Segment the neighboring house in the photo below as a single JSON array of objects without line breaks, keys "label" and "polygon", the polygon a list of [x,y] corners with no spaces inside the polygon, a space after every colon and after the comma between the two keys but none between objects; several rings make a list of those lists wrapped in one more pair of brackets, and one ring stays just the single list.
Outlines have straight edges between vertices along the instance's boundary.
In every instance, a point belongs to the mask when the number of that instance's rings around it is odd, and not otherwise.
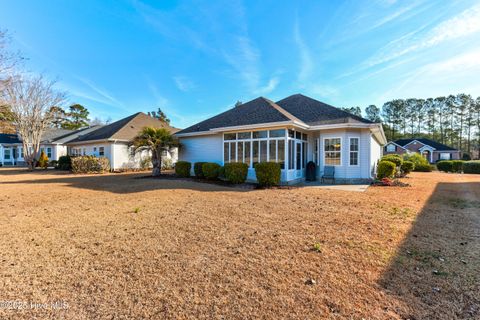
[{"label": "neighboring house", "polygon": [[307,162],[312,161],[317,165],[317,177],[322,176],[324,166],[335,166],[335,176],[338,181],[353,183],[371,180],[374,176],[377,162],[382,156],[382,146],[387,142],[381,124],[375,123],[300,94],[296,94],[276,102],[260,97],[231,109],[176,133],[181,143],[179,159],[193,163],[202,161],[215,162],[222,165],[229,162],[243,162],[249,165],[248,180],[256,180],[254,166],[257,162],[273,161],[279,163],[282,169],[281,177],[282,183],[294,183],[305,179]]},{"label": "neighboring house", "polygon": [[394,154],[415,153],[419,153],[423,155],[430,163],[434,163],[440,160],[450,160],[461,159],[461,151],[448,146],[429,139],[423,138],[412,138],[410,139],[401,139],[392,141],[385,145],[384,150],[384,154]]},{"label": "neighboring house", "polygon": [[[16,134],[0,134],[0,165],[5,166],[3,165],[21,166],[25,165],[23,145],[20,137]],[[40,151],[44,151],[50,160],[58,160],[59,157],[67,154],[67,150],[66,146],[57,140],[72,134],[75,131],[60,129],[50,129],[45,131],[41,138]]]},{"label": "neighboring house", "polygon": [[[172,133],[176,133],[179,129],[171,127],[166,123],[140,112],[107,125],[101,126],[94,130],[85,134],[80,135],[74,139],[67,142],[68,154],[72,156],[89,155],[108,158],[110,162],[111,170],[124,170],[140,168],[143,160],[150,156],[150,152],[144,151],[134,155],[129,147],[129,142],[145,127],[166,128]],[[174,164],[178,158],[178,149],[176,148],[169,152],[164,152],[163,159],[171,159]]]},{"label": "neighboring house", "polygon": [[[40,150],[44,150],[50,160],[58,160],[60,156],[68,154],[72,156],[89,155],[108,158],[111,166],[111,170],[123,170],[136,168],[140,168],[143,160],[150,156],[150,152],[144,151],[133,155],[128,145],[128,143],[145,127],[167,128],[171,133],[176,133],[179,129],[174,128],[159,120],[151,117],[143,113],[136,113],[136,114],[107,125],[101,126],[94,126],[73,131],[60,129],[50,129],[46,131],[42,137],[42,141],[40,145]],[[17,134],[0,134],[0,165],[24,166],[22,142]],[[162,159],[170,159],[174,164],[178,159],[178,149],[176,148],[170,152],[165,152]]]}]

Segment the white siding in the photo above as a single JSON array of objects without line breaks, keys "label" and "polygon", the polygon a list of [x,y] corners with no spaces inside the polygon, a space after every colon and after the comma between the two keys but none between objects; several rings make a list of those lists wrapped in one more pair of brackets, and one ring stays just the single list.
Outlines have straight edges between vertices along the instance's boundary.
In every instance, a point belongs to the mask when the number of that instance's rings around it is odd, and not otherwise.
[{"label": "white siding", "polygon": [[375,176],[376,172],[376,165],[382,156],[383,150],[383,148],[379,142],[371,135],[370,138],[370,169],[369,167],[371,177],[373,178]]},{"label": "white siding", "polygon": [[195,137],[179,138],[181,146],[179,152],[178,160],[183,161],[187,161],[192,163],[192,173],[193,171],[193,164],[196,162],[214,162],[223,165],[223,138],[221,134],[213,135]]},{"label": "white siding", "polygon": [[110,154],[111,160],[110,160],[113,165],[111,166],[113,170],[122,170],[139,169],[141,166],[141,162],[142,160],[151,156],[150,152],[146,150],[137,153],[133,155],[127,144],[123,143],[112,143],[109,149],[111,149]]},{"label": "white siding", "polygon": [[[341,165],[335,167],[335,174],[336,178],[351,179],[370,179],[370,165],[369,161],[370,155],[370,139],[371,135],[368,129],[363,130],[359,129],[338,129],[334,130],[330,130],[320,131],[319,137],[320,141],[320,175],[323,174],[324,160],[324,138],[341,138]],[[349,160],[350,153],[349,147],[349,138],[359,138],[359,166],[349,166]]]}]

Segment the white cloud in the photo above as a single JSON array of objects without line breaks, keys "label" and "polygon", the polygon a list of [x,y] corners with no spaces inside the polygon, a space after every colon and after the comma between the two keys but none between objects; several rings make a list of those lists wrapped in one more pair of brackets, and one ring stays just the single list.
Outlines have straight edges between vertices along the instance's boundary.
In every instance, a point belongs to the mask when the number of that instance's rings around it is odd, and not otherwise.
[{"label": "white cloud", "polygon": [[173,78],[178,89],[182,91],[187,92],[192,90],[196,88],[196,84],[193,81],[186,77],[182,76],[176,76]]},{"label": "white cloud", "polygon": [[269,93],[276,89],[277,85],[278,87],[279,81],[280,81],[278,77],[272,77],[268,82],[266,86],[258,88],[258,89],[254,91],[255,94],[264,95]]},{"label": "white cloud", "polygon": [[312,57],[310,51],[308,47],[305,43],[301,35],[298,19],[297,17],[294,24],[294,40],[296,44],[299,51],[300,57],[300,68],[298,76],[298,80],[302,83],[306,81],[311,74],[314,66]]},{"label": "white cloud", "polygon": [[422,49],[426,49],[443,43],[452,40],[468,36],[480,32],[480,5],[476,5],[464,11],[458,15],[442,22],[428,32],[422,32],[422,28],[416,31],[403,36],[391,42],[382,48],[373,56],[364,63],[361,69],[369,68],[398,58],[402,56]]}]

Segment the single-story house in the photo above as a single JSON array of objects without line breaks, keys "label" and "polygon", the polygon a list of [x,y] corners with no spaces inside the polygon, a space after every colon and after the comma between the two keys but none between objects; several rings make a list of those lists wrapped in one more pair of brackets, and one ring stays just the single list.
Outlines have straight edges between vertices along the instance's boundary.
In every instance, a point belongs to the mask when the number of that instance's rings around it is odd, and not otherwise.
[{"label": "single-story house", "polygon": [[[174,133],[180,130],[170,126],[166,123],[140,112],[107,125],[103,125],[88,127],[73,131],[60,129],[49,129],[44,133],[40,147],[41,150],[45,150],[49,160],[58,160],[60,156],[65,155],[75,156],[88,155],[108,158],[110,162],[111,170],[127,170],[141,167],[143,161],[150,157],[150,153],[146,151],[137,154],[133,154],[128,144],[144,127],[165,128]],[[15,165],[20,166],[25,165],[23,159],[22,142],[20,138],[17,134],[0,134],[0,165]],[[175,163],[178,158],[178,147],[170,151],[166,151],[163,155],[163,159]]]},{"label": "single-story house", "polygon": [[278,162],[281,167],[281,183],[291,184],[305,179],[307,162],[312,161],[316,164],[316,178],[321,177],[325,166],[335,166],[335,179],[348,183],[370,181],[375,175],[376,165],[382,155],[383,145],[387,142],[381,124],[370,121],[332,106],[300,94],[296,94],[276,102],[261,97],[236,106],[227,111],[175,133],[181,144],[179,160],[194,162],[213,162],[223,165],[230,162],[243,162],[249,165],[248,180],[256,181],[254,165],[259,162],[271,161]]},{"label": "single-story house", "polygon": [[[126,170],[140,168],[143,160],[150,156],[149,152],[145,151],[135,154],[132,153],[128,143],[145,127],[167,128],[172,134],[180,130],[169,125],[169,124],[147,115],[144,113],[140,112],[107,125],[101,126],[95,130],[81,135],[74,139],[67,142],[68,154],[72,156],[89,155],[108,158],[110,162],[111,170]],[[168,159],[174,164],[178,158],[178,148],[175,148],[170,152],[166,150],[162,156],[163,160]]]},{"label": "single-story house", "polygon": [[411,138],[409,139],[400,139],[388,142],[384,148],[384,154],[399,154],[401,155],[407,153],[421,153],[430,163],[434,163],[440,160],[456,160],[461,159],[461,151],[427,138]]},{"label": "single-story house", "polygon": [[[5,166],[9,165],[14,166],[25,166],[23,146],[21,138],[18,134],[10,134],[0,133],[0,165]],[[50,160],[58,160],[60,156],[67,154],[67,147],[62,143],[58,141],[58,140],[69,136],[75,132],[71,130],[57,129],[47,129],[42,136],[40,146],[40,151],[44,151]]]}]

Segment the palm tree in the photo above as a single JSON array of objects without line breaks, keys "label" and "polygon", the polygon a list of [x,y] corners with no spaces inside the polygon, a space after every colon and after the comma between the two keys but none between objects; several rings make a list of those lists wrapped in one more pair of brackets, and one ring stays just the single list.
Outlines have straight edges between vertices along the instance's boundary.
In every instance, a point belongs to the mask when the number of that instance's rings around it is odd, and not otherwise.
[{"label": "palm tree", "polygon": [[151,151],[152,157],[152,163],[153,167],[152,174],[154,176],[158,176],[161,174],[162,156],[162,151],[170,151],[172,148],[180,146],[178,142],[172,134],[165,128],[161,128],[145,127],[139,133],[136,137],[132,140],[131,145],[133,148],[134,153],[140,152],[144,150],[148,150]]}]

